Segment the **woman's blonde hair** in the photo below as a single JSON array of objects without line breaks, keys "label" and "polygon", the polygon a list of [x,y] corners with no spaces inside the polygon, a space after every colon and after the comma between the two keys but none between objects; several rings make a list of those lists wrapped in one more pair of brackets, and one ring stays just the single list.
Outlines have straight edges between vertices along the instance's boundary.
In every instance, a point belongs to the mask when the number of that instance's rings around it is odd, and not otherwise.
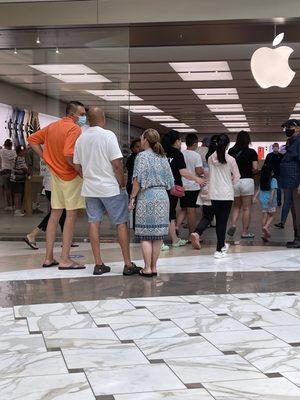
[{"label": "woman's blonde hair", "polygon": [[148,142],[153,151],[157,154],[161,156],[165,156],[165,152],[160,142],[160,136],[158,132],[154,129],[151,128],[144,131],[143,136]]}]

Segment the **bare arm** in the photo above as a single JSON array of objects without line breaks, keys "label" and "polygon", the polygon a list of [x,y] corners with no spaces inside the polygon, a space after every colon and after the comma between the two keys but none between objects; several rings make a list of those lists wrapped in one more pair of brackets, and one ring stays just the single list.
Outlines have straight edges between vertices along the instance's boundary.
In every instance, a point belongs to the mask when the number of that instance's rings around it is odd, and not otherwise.
[{"label": "bare arm", "polygon": [[40,144],[36,144],[30,143],[30,146],[34,152],[35,151],[38,154],[41,159],[43,158],[43,150]]},{"label": "bare arm", "polygon": [[206,180],[202,178],[200,178],[192,174],[188,169],[184,168],[179,170],[181,176],[188,180],[194,181],[195,182],[200,185],[204,185],[206,182]]},{"label": "bare arm", "polygon": [[199,176],[203,175],[204,171],[204,168],[202,167],[196,167],[195,170],[197,175]]},{"label": "bare arm", "polygon": [[73,163],[73,156],[66,156],[65,158],[68,164],[74,168],[75,169],[76,169],[75,165],[77,165]]},{"label": "bare arm", "polygon": [[133,183],[132,191],[131,193],[129,205],[129,209],[132,210],[134,209],[135,205],[135,200],[138,193],[140,189],[139,184],[137,178],[134,178]]},{"label": "bare arm", "polygon": [[78,173],[81,178],[83,177],[82,172],[82,168],[80,164],[73,164],[74,168]]},{"label": "bare arm", "polygon": [[125,177],[122,163],[122,159],[117,159],[112,161],[111,161],[114,172],[117,180],[121,188],[125,188],[126,184],[125,183]]},{"label": "bare arm", "polygon": [[274,198],[276,189],[272,189],[271,192],[270,198],[268,202],[269,205],[272,205]]},{"label": "bare arm", "polygon": [[258,172],[259,168],[258,163],[258,161],[253,161],[252,164],[252,170],[254,174]]}]

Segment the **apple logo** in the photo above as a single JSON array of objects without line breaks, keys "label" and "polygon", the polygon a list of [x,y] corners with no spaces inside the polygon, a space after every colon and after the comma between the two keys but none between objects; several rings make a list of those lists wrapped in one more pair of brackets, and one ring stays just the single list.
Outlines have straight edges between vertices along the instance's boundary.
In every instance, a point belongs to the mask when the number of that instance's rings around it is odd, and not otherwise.
[{"label": "apple logo", "polygon": [[[295,76],[295,72],[289,67],[289,58],[294,50],[290,47],[286,46],[282,46],[273,49],[266,47],[262,47],[256,50],[252,56],[251,61],[251,70],[254,78],[259,85],[261,87],[265,89],[274,86],[284,88],[289,85]],[[281,43],[284,37],[284,33],[281,33],[274,38],[273,45],[275,47]]]}]

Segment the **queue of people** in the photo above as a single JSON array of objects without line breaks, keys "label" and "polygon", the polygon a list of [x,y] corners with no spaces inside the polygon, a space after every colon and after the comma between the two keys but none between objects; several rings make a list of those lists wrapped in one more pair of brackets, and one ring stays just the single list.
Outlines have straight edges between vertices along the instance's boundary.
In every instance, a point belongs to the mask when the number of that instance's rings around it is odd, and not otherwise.
[{"label": "queue of people", "polygon": [[[181,227],[186,217],[189,231],[189,240],[194,248],[201,249],[202,235],[215,217],[217,242],[214,257],[218,259],[226,257],[229,247],[225,236],[234,237],[238,218],[242,214],[242,238],[247,239],[255,237],[249,230],[252,203],[259,199],[262,210],[262,238],[266,243],[271,235],[270,230],[277,207],[281,202],[280,188],[284,193],[284,204],[279,228],[283,227],[290,206],[292,215],[295,237],[286,247],[300,248],[300,121],[290,120],[282,125],[288,138],[285,155],[280,154],[278,144],[274,143],[272,154],[268,155],[260,174],[259,187],[255,194],[254,176],[258,173],[258,155],[250,146],[251,140],[248,132],[240,131],[235,144],[231,149],[229,137],[223,134],[205,138],[198,149],[198,136],[190,133],[186,137],[187,149],[182,152],[180,134],[173,130],[161,137],[155,129],[148,129],[130,145],[132,153],[127,162],[128,178],[126,183],[122,161],[123,157],[115,134],[105,128],[105,115],[99,107],[92,107],[87,110],[81,102],[73,101],[67,105],[66,116],[31,135],[28,139],[31,148],[45,164],[44,183],[47,197],[52,207],[40,225],[26,236],[25,241],[33,249],[37,249],[36,238],[41,229],[46,231],[46,251],[43,268],[58,266],[59,270],[84,270],[85,266],[71,259],[70,254],[78,209],[86,208],[88,217],[90,242],[95,261],[93,274],[101,275],[110,271],[102,257],[100,247],[100,235],[102,219],[106,213],[116,229],[124,261],[123,275],[157,276],[157,261],[161,250],[167,250],[171,247],[166,244],[169,238],[173,249],[187,245],[188,241],[180,237]],[[21,147],[14,150],[8,139],[0,151],[1,169],[1,185],[5,190],[8,207],[16,207],[15,215],[22,214],[21,205],[25,179],[28,169],[25,159],[26,148]],[[139,267],[131,261],[128,226],[130,209],[135,213],[135,237],[141,244],[145,267]],[[63,239],[61,259],[57,262],[53,253],[58,223],[61,227]],[[202,216],[198,224],[196,220],[196,209],[202,205]],[[231,214],[230,228],[226,229]],[[89,127],[82,132],[84,124]]]}]

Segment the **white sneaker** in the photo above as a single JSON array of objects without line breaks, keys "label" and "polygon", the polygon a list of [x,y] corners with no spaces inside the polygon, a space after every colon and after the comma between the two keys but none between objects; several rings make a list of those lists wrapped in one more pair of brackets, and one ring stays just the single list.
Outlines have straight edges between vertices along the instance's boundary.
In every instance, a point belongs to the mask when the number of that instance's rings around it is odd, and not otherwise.
[{"label": "white sneaker", "polygon": [[227,257],[227,253],[226,253],[222,251],[218,252],[217,250],[214,254],[214,258],[219,259]]},{"label": "white sneaker", "polygon": [[225,246],[220,250],[224,253],[227,253],[230,247],[230,244],[229,243],[225,243]]},{"label": "white sneaker", "polygon": [[15,210],[14,215],[16,217],[24,217],[25,214],[21,211],[23,210]]}]

